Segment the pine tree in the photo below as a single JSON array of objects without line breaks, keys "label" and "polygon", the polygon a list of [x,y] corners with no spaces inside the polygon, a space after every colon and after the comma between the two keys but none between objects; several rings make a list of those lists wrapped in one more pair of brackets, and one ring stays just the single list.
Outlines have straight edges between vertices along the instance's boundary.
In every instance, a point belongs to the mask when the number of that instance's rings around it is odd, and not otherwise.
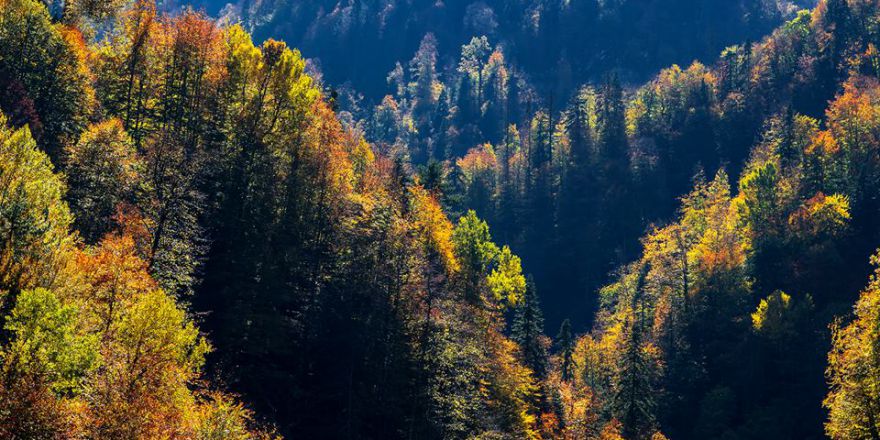
[{"label": "pine tree", "polygon": [[556,338],[561,358],[561,362],[560,367],[562,380],[567,382],[572,380],[574,372],[574,364],[573,357],[575,345],[575,340],[572,331],[571,324],[569,319],[565,319],[562,323],[558,334]]},{"label": "pine tree", "polygon": [[[597,205],[599,200],[594,160],[594,145],[592,129],[589,119],[589,106],[594,98],[592,90],[585,87],[575,98],[565,115],[565,130],[569,143],[570,151],[560,177],[556,219],[556,248],[560,250],[561,267],[557,276],[560,281],[557,285],[591,286],[598,277],[596,268],[599,264],[599,253],[595,248],[597,229]],[[589,295],[590,301],[595,296]]]},{"label": "pine tree", "polygon": [[624,438],[632,440],[646,438],[653,430],[656,424],[655,415],[656,405],[653,386],[653,371],[647,354],[644,336],[646,307],[643,288],[648,265],[641,265],[626,311],[627,331],[624,344],[625,351],[617,368],[615,388],[612,403],[613,415],[622,423]]},{"label": "pine tree", "polygon": [[621,86],[616,75],[611,73],[600,90],[597,106],[597,118],[598,148],[599,158],[606,168],[605,178],[613,180],[621,178],[628,164],[628,147],[626,134],[625,105]]},{"label": "pine tree", "polygon": [[455,118],[455,127],[459,129],[458,137],[458,142],[453,142],[452,157],[459,157],[463,156],[467,149],[479,142],[481,136],[477,133],[478,129],[475,123],[479,118],[480,111],[478,102],[474,92],[473,81],[469,75],[463,74],[460,79],[457,96]]},{"label": "pine tree", "polygon": [[525,365],[531,368],[537,378],[541,379],[545,377],[547,370],[547,351],[542,342],[544,321],[534,280],[530,276],[528,279],[526,292],[522,302],[516,307],[511,332],[512,339],[519,345],[522,359]]},{"label": "pine tree", "polygon": [[654,416],[655,404],[651,380],[651,367],[645,355],[642,338],[642,331],[639,324],[633,323],[625,345],[626,352],[622,358],[619,374],[620,379],[618,384],[613,403],[615,416],[620,420],[624,427],[624,436],[629,439],[635,439],[642,438],[653,426],[655,422]]},{"label": "pine tree", "polygon": [[431,134],[432,142],[429,152],[429,160],[441,160],[450,158],[452,153],[449,132],[452,117],[450,114],[450,98],[448,89],[444,87],[440,94],[435,107],[431,124],[432,130]]}]

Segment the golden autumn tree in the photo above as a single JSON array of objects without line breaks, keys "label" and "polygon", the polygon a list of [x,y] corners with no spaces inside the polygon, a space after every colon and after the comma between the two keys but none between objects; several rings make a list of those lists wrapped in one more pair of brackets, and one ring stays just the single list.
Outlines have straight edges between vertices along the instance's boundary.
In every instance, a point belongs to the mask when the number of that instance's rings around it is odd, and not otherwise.
[{"label": "golden autumn tree", "polygon": [[823,405],[829,410],[829,418],[825,426],[827,435],[834,439],[871,439],[880,438],[880,379],[880,277],[880,256],[874,255],[871,260],[876,268],[866,289],[862,293],[854,308],[855,319],[847,325],[837,322],[832,326],[832,348],[828,355],[828,368],[826,372],[830,388]]},{"label": "golden autumn tree", "polygon": [[62,179],[53,172],[53,167],[47,155],[40,151],[27,128],[15,129],[9,127],[5,116],[0,114],[0,197],[0,231],[3,237],[0,247],[0,291],[3,297],[0,319],[5,319],[14,306],[18,295],[22,289],[38,287],[51,287],[56,281],[56,276],[66,263],[73,241],[68,232],[73,217],[62,200],[66,187]]},{"label": "golden autumn tree", "polygon": [[195,437],[195,432],[214,429],[215,418],[227,414],[215,423],[233,423],[251,432],[250,414],[227,396],[198,393],[204,356],[210,348],[183,307],[171,296],[159,289],[137,252],[133,238],[122,235],[109,235],[95,248],[79,249],[70,228],[72,218],[64,199],[66,188],[60,176],[55,174],[46,154],[38,150],[27,129],[9,129],[0,115],[0,184],[4,196],[0,200],[0,216],[6,239],[2,247],[3,281],[3,336],[0,345],[0,436],[15,438],[74,438],[82,436],[105,438],[128,438]]}]

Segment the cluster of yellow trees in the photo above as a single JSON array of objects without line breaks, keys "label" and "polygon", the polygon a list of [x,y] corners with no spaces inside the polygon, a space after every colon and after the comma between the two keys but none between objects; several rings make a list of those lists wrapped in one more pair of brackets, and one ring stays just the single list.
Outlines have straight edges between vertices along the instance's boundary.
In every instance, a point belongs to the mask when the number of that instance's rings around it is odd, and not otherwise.
[{"label": "cluster of yellow trees", "polygon": [[[260,373],[294,381],[310,377],[332,388],[343,384],[305,356],[332,330],[327,310],[344,309],[341,325],[366,322],[366,331],[350,338],[368,337],[387,358],[375,360],[373,351],[341,367],[362,367],[383,382],[379,397],[402,403],[394,426],[376,428],[418,436],[499,434],[534,438],[536,419],[530,401],[536,382],[517,357],[517,345],[504,335],[504,311],[518,303],[526,290],[518,256],[492,242],[486,223],[471,213],[453,226],[432,193],[339,124],[297,52],[272,39],[257,47],[241,26],[223,27],[192,11],[174,17],[157,14],[154,2],[68,2],[54,19],[37,0],[0,0],[0,69],[6,89],[0,104],[8,114],[0,122],[0,305],[2,377],[0,381],[0,438],[274,438],[235,397],[210,384],[203,371],[215,337],[231,371],[218,370],[244,383],[261,383]],[[287,388],[270,417],[287,423],[286,432],[333,436],[380,408],[366,408],[363,413],[325,414],[312,402],[333,391],[319,388],[315,396],[295,395],[309,383]],[[214,333],[206,336],[198,329],[191,300],[210,310]],[[334,346],[327,346],[325,355],[338,367]],[[369,384],[364,397],[376,397],[376,385]],[[373,302],[373,308],[351,309],[361,302]],[[273,365],[272,361],[292,351],[292,357]],[[298,425],[295,415],[312,421]]]},{"label": "cluster of yellow trees", "polygon": [[230,396],[209,387],[200,376],[205,354],[211,349],[179,302],[156,284],[130,235],[110,232],[98,244],[85,246],[70,226],[73,220],[64,198],[66,187],[62,175],[56,174],[46,154],[40,151],[27,128],[11,129],[6,118],[0,116],[0,191],[2,195],[2,301],[4,312],[2,358],[2,378],[0,382],[0,436],[7,438],[271,438],[270,432],[251,431],[251,414]]},{"label": "cluster of yellow trees", "polygon": [[[650,145],[685,146],[659,159],[672,168],[706,153],[690,144],[700,135],[699,125],[714,118],[734,127],[752,105],[771,115],[733,190],[723,167],[710,180],[699,174],[673,222],[646,234],[641,255],[599,292],[600,308],[592,331],[577,338],[566,321],[551,358],[535,291],[510,248],[494,243],[487,223],[470,210],[453,223],[443,211],[443,175],[413,174],[404,162],[377,155],[363,139],[340,124],[299,53],[272,39],[258,47],[240,26],[221,27],[196,12],[163,17],[152,2],[66,2],[56,18],[37,0],[0,0],[0,321],[0,438],[275,438],[237,398],[208,381],[204,370],[214,338],[219,349],[217,367],[288,432],[320,437],[499,438],[631,439],[706,438],[774,432],[773,418],[792,420],[809,406],[822,371],[813,371],[817,322],[845,298],[855,235],[875,239],[880,195],[880,60],[873,41],[857,51],[845,46],[844,20],[877,16],[869,1],[830,0],[801,15],[758,46],[726,50],[718,67],[670,68],[625,102],[622,89],[613,80],[598,91],[585,88],[561,120],[536,112],[523,149],[514,126],[497,147],[481,144],[456,161],[466,198],[503,218],[528,194],[528,212],[544,219],[535,224],[566,229],[575,245],[590,239],[574,213],[629,208],[621,181],[649,174]],[[827,434],[840,440],[880,437],[880,272],[876,272],[858,301],[852,322],[835,321],[827,369]],[[825,76],[826,60],[849,78],[821,117],[804,116],[761,100],[762,93],[787,77],[786,93],[797,95]],[[607,183],[600,202],[575,190],[600,181]],[[205,319],[211,335],[200,332],[192,302],[212,313]],[[803,406],[779,405],[777,396],[803,393]],[[488,56],[488,43],[475,38],[464,55],[482,51]],[[500,51],[487,59],[498,75],[505,76]],[[481,95],[482,70],[466,66]],[[616,225],[602,221],[599,234],[611,235]],[[810,66],[816,79],[798,75],[798,66]],[[424,70],[433,72],[435,60],[424,53]]]},{"label": "cluster of yellow trees", "polygon": [[[678,221],[653,230],[643,238],[643,257],[622,269],[619,280],[601,290],[602,304],[594,330],[578,340],[572,354],[573,380],[561,382],[558,386],[566,439],[608,435],[594,423],[610,412],[613,425],[621,422],[623,438],[657,438],[658,419],[669,416],[660,405],[661,393],[686,395],[693,384],[730,375],[732,369],[763,368],[769,377],[776,377],[769,394],[786,392],[786,369],[797,365],[800,354],[821,344],[810,330],[816,307],[834,301],[844,287],[817,274],[843,269],[840,242],[853,231],[856,216],[870,216],[880,171],[877,134],[880,127],[880,84],[876,78],[854,74],[844,87],[844,92],[830,104],[824,123],[798,114],[773,119],[739,180],[737,194],[731,194],[729,176],[721,169],[710,182],[698,180],[694,191],[682,198]],[[825,432],[835,439],[872,438],[878,432],[877,409],[878,292],[876,273],[855,307],[855,319],[849,323],[839,320],[833,325],[833,346],[828,356],[827,378],[831,388],[823,404],[830,412]],[[731,405],[737,393],[754,386],[727,379],[703,399],[703,410],[691,424],[700,435],[714,436],[726,417],[733,417],[732,409],[719,410],[723,419],[703,419],[707,405]],[[783,286],[793,291],[766,291],[767,286]],[[775,417],[786,411],[765,407]],[[749,357],[759,366],[741,361]],[[755,421],[755,429],[769,429]],[[754,297],[763,297],[753,309]]]}]

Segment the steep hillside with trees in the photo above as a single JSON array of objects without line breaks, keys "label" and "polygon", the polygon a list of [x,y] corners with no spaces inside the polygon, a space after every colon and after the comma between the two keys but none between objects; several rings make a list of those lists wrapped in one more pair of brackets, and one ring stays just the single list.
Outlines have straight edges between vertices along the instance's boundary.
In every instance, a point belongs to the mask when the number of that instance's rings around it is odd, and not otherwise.
[{"label": "steep hillside with trees", "polygon": [[[257,45],[242,25],[219,22],[189,8],[146,0],[113,2],[0,0],[0,439],[268,439],[272,438],[455,439],[876,439],[880,433],[878,271],[880,222],[880,6],[874,0],[823,0],[758,41],[727,47],[715,63],[666,68],[642,87],[628,88],[615,73],[577,88],[569,100],[541,90],[543,82],[520,67],[518,47],[493,35],[468,37],[449,70],[443,68],[442,35],[420,34],[413,58],[387,75],[392,91],[379,104],[361,107],[350,91],[325,87],[300,52],[273,38]],[[390,3],[384,26],[405,32],[395,11],[424,5]],[[314,36],[336,37],[322,14]],[[542,3],[533,16],[540,22],[554,9]],[[365,8],[359,25],[375,23]],[[626,11],[630,2],[602,6]]]},{"label": "steep hillside with trees", "polygon": [[616,68],[627,80],[644,81],[662,67],[675,63],[688,63],[694,59],[711,59],[726,45],[762,37],[799,7],[814,6],[812,1],[739,0],[720,2],[690,0],[614,1],[582,0],[567,2],[541,0],[489,1],[343,1],[333,0],[306,2],[283,0],[198,0],[187,2],[179,0],[171,4],[190,4],[243,22],[259,38],[283,38],[300,49],[319,64],[329,84],[338,85],[348,82],[373,101],[382,96],[385,76],[395,63],[414,52],[425,35],[432,34],[436,37],[442,65],[446,68],[457,56],[457,48],[474,36],[484,35],[505,47],[508,57],[539,85],[543,93],[559,91],[567,93],[583,82],[600,79],[604,73]]},{"label": "steep hillside with trees", "polygon": [[[778,66],[780,53],[798,63],[791,76],[776,77],[772,84],[808,84],[811,92],[837,90],[823,114],[807,116],[814,104],[804,92],[796,93],[765,120],[763,132],[732,189],[730,176],[722,166],[711,178],[698,174],[691,192],[680,199],[677,220],[654,227],[642,240],[641,257],[621,267],[616,280],[601,290],[599,311],[592,331],[576,340],[573,350],[561,350],[548,381],[558,383],[549,396],[564,411],[559,431],[578,439],[603,425],[626,438],[656,438],[658,429],[671,438],[821,438],[823,433],[834,439],[873,438],[877,431],[872,376],[875,367],[876,305],[871,299],[874,277],[856,304],[854,322],[846,313],[871,270],[867,263],[878,241],[878,125],[878,82],[874,31],[862,25],[876,21],[878,11],[874,3],[829,1],[792,22],[750,51],[760,62],[750,69],[750,88],[775,71],[760,66]],[[638,141],[642,115],[654,113],[645,104],[656,97],[657,85],[640,90],[632,108],[631,141]],[[725,80],[703,71],[697,91]],[[801,42],[792,53],[792,35]],[[834,88],[832,78],[841,78],[843,84]],[[824,371],[831,391],[822,381]]]},{"label": "steep hillside with trees", "polygon": [[[0,436],[7,438],[270,438],[259,422],[272,422],[280,434],[318,438],[364,436],[380,438],[497,435],[534,437],[536,420],[528,400],[535,381],[517,357],[517,345],[504,335],[503,311],[521,302],[527,288],[518,257],[492,241],[487,225],[471,213],[452,225],[430,192],[340,124],[305,69],[300,53],[272,39],[257,47],[240,26],[222,27],[195,12],[163,16],[149,0],[116,6],[68,2],[54,15],[36,0],[4,0],[0,5],[0,63],[4,94],[0,160],[2,246],[2,384],[0,388]],[[208,377],[243,395],[247,408],[209,383]]]}]

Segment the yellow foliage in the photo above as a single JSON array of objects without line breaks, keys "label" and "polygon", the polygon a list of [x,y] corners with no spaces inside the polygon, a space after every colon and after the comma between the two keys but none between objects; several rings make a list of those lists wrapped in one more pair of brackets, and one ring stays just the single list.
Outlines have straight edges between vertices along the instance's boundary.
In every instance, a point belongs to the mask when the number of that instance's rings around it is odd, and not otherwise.
[{"label": "yellow foliage", "polygon": [[64,182],[55,174],[49,158],[37,148],[28,128],[14,129],[7,127],[5,115],[0,114],[0,234],[5,238],[0,245],[0,294],[38,286],[51,287],[59,271],[65,264],[74,240],[68,233],[72,217],[63,199],[66,189]]},{"label": "yellow foliage", "polygon": [[195,411],[196,426],[194,436],[194,440],[273,440],[282,438],[271,431],[261,430],[254,427],[253,413],[230,396],[216,391],[205,393],[201,398]]},{"label": "yellow foliage", "polygon": [[499,253],[497,257],[497,262],[491,272],[487,277],[487,282],[493,294],[496,301],[503,301],[508,305],[515,305],[521,301],[526,289],[526,280],[522,273],[521,263],[520,258],[512,253],[508,246],[504,246]]},{"label": "yellow foliage", "polygon": [[798,209],[789,216],[788,223],[794,232],[810,236],[835,235],[845,230],[850,219],[850,207],[848,198],[844,195],[836,194],[826,196],[820,192],[808,200]]},{"label": "yellow foliage", "polygon": [[540,439],[537,429],[537,418],[533,413],[527,402],[537,391],[537,387],[533,381],[533,375],[530,369],[520,364],[516,356],[519,347],[512,341],[491,328],[488,332],[488,342],[487,346],[491,351],[489,368],[491,381],[489,387],[489,405],[497,407],[499,411],[503,411],[515,417],[515,425],[520,434],[520,438],[531,440]]},{"label": "yellow foliage", "polygon": [[745,264],[749,245],[739,225],[739,221],[737,205],[731,201],[729,186],[726,173],[720,171],[706,189],[702,206],[692,212],[685,213],[685,218],[697,216],[701,219],[697,222],[702,229],[702,235],[697,243],[688,253],[688,258],[697,261],[701,272],[708,277],[717,272],[727,272],[740,268]]},{"label": "yellow foliage", "polygon": [[758,331],[765,330],[769,314],[777,314],[782,313],[785,309],[789,308],[791,298],[788,294],[778,291],[773,294],[761,300],[755,312],[751,314],[753,328]]},{"label": "yellow foliage", "polygon": [[835,440],[871,438],[874,433],[880,431],[877,403],[880,399],[880,340],[880,253],[873,255],[871,261],[875,266],[875,270],[866,289],[862,293],[854,308],[855,318],[850,324],[843,326],[839,321],[832,325],[832,348],[828,355],[828,366],[826,374],[831,389],[822,404],[829,410],[829,418],[825,425],[827,435]]},{"label": "yellow foliage", "polygon": [[409,188],[410,195],[411,211],[414,217],[414,226],[427,251],[436,253],[440,258],[447,272],[453,273],[459,270],[459,264],[453,251],[452,236],[453,226],[434,197],[421,186],[413,186]]}]

